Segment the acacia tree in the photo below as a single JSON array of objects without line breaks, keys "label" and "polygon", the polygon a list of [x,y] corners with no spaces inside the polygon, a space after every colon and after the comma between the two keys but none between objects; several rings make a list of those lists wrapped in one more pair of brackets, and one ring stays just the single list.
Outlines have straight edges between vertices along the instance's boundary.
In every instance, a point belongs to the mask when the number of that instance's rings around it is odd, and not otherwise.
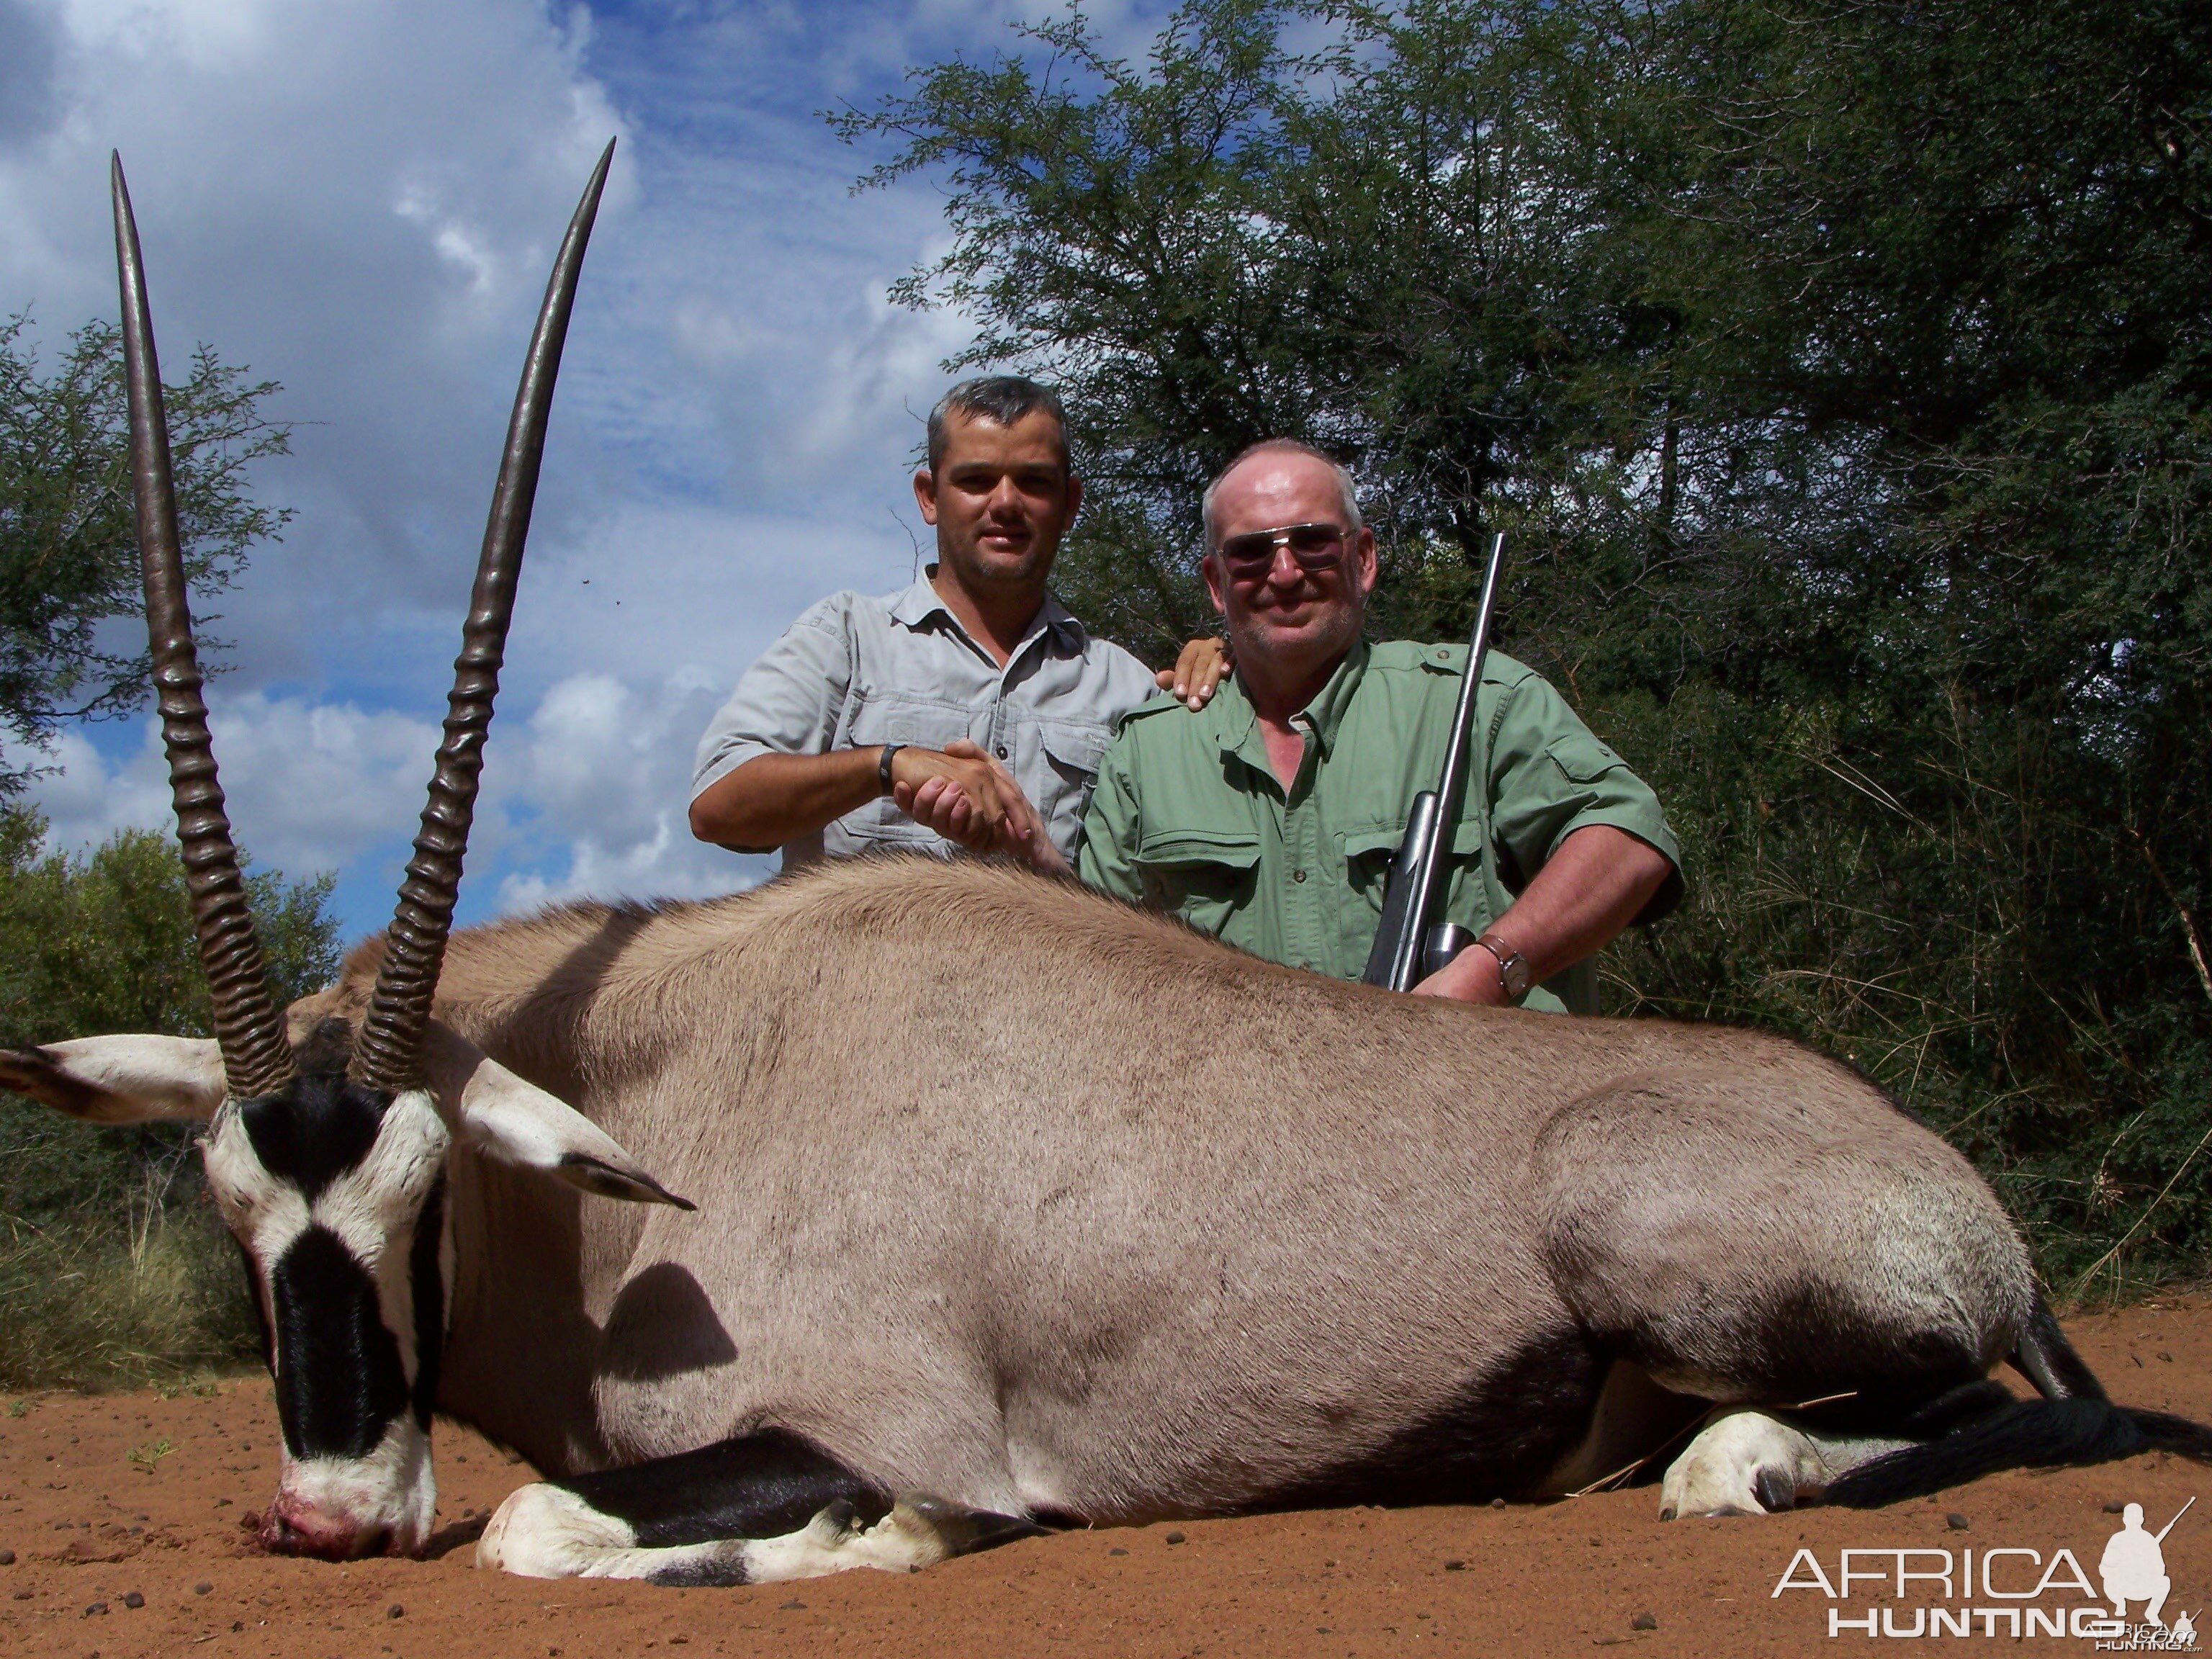
[{"label": "acacia tree", "polygon": [[[235,1255],[205,1194],[192,1128],[179,1124],[91,1129],[37,1103],[0,1094],[0,1388],[114,1383],[233,1362],[252,1352],[255,1324],[237,1273]],[[44,824],[20,806],[0,808],[0,1048],[123,1030],[204,1036],[210,1030],[209,997],[175,842],[166,834],[125,830],[84,855],[40,851]],[[331,878],[289,884],[277,873],[254,872],[246,890],[278,1006],[330,981],[338,967],[337,921],[327,910]]]},{"label": "acacia tree", "polygon": [[[128,467],[128,425],[118,330],[98,320],[78,329],[52,373],[41,378],[37,357],[22,342],[26,315],[0,321],[0,729],[22,748],[39,749],[65,720],[120,714],[139,705],[148,691],[145,652],[117,649],[102,623],[141,611],[141,580]],[[253,544],[276,536],[290,514],[252,501],[246,474],[257,460],[288,452],[289,427],[266,418],[261,405],[281,387],[223,363],[204,344],[194,354],[185,381],[164,386],[187,580],[203,595],[234,580]],[[34,768],[21,758],[0,762],[0,797],[17,792]]]},{"label": "acacia tree", "polygon": [[[46,825],[13,797],[36,769],[35,752],[66,720],[125,714],[146,696],[149,678],[140,615],[142,584],[128,468],[127,415],[118,330],[98,321],[78,330],[49,375],[22,342],[26,317],[0,322],[0,731],[17,746],[0,762],[0,1047],[125,1030],[205,1036],[210,1011],[179,857],[167,836],[125,831],[84,856],[41,851]],[[191,1132],[174,1126],[88,1131],[36,1104],[0,1097],[0,1384],[16,1387],[132,1380],[229,1360],[251,1349],[252,1326],[219,1224],[204,1204]],[[276,535],[288,515],[251,499],[246,477],[253,462],[286,451],[287,429],[261,412],[276,384],[254,380],[201,347],[183,383],[166,387],[181,538],[191,585],[203,596],[231,581],[254,542]],[[290,884],[276,873],[253,874],[247,889],[279,1003],[328,981],[337,967],[336,920],[327,914],[330,878]]]},{"label": "acacia tree", "polygon": [[1094,623],[1160,651],[1205,617],[1191,583],[1201,482],[1247,441],[1285,431],[1331,446],[1355,466],[1386,541],[1385,627],[1433,635],[1463,626],[1474,525],[1514,532],[1504,643],[1549,672],[1660,787],[1689,850],[1692,900],[1676,923],[1614,956],[1620,1002],[1801,1030],[1871,1068],[1977,1154],[2061,1262],[2199,1252],[2212,1237],[2212,981],[2201,923],[2212,898],[2212,568],[2203,555],[2212,504],[2212,15],[2172,0],[1419,0],[1398,7],[1195,0],[1135,63],[1108,56],[1077,11],[1033,28],[1013,54],[920,70],[905,95],[842,119],[849,137],[896,145],[871,181],[919,171],[945,181],[954,244],[904,297],[963,308],[981,330],[964,362],[1013,362],[1065,383],[1098,507],[1064,554],[1069,596]]},{"label": "acacia tree", "polygon": [[[918,73],[910,94],[840,119],[848,137],[892,135],[902,146],[866,183],[926,170],[949,179],[952,249],[901,287],[902,299],[964,308],[981,328],[960,364],[1023,362],[1063,382],[1081,411],[1076,434],[1093,507],[1065,556],[1062,584],[1120,636],[1164,652],[1199,624],[1197,499],[1206,477],[1250,441],[1290,431],[1327,443],[1355,466],[1385,523],[1401,603],[1439,579],[1448,605],[1462,595],[1480,522],[1571,489],[1589,457],[1612,459],[1640,417],[1639,365],[1665,334],[1589,234],[1607,222],[1599,198],[1620,189],[1594,137],[1587,83],[1605,67],[1567,48],[1599,14],[1624,52],[1626,21],[1611,8],[1565,8],[1533,0],[1478,10],[1427,3],[1399,15],[1364,7],[1330,10],[1267,0],[1197,0],[1167,27],[1143,64],[1109,57],[1078,11],[1026,32],[1042,55],[944,64]],[[1331,21],[1328,44],[1298,52],[1281,44],[1286,21]]]}]

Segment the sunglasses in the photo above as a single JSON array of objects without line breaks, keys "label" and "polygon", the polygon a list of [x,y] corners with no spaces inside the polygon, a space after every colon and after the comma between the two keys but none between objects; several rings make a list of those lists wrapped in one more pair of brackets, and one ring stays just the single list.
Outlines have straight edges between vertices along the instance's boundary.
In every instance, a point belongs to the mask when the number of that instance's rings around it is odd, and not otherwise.
[{"label": "sunglasses", "polygon": [[1278,548],[1287,546],[1302,569],[1311,574],[1328,569],[1339,561],[1349,532],[1340,526],[1325,523],[1306,523],[1286,527],[1249,532],[1224,539],[1218,553],[1230,576],[1246,579],[1263,575],[1273,567]]}]

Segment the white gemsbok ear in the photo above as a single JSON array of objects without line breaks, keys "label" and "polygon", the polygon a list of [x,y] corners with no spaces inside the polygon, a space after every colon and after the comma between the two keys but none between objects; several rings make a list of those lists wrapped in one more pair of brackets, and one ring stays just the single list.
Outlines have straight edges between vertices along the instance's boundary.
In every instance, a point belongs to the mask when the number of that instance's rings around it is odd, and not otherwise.
[{"label": "white gemsbok ear", "polygon": [[426,1035],[425,1061],[436,1096],[458,1106],[457,1134],[470,1146],[496,1161],[520,1168],[538,1170],[594,1194],[629,1201],[663,1203],[690,1212],[696,1206],[670,1192],[642,1168],[616,1140],[553,1094],[526,1080],[434,1021]]},{"label": "white gemsbok ear", "polygon": [[217,1042],[154,1035],[117,1035],[64,1041],[27,1049],[0,1051],[0,1085],[87,1122],[118,1125],[163,1121],[207,1121],[221,1105],[228,1092],[223,1062]]}]

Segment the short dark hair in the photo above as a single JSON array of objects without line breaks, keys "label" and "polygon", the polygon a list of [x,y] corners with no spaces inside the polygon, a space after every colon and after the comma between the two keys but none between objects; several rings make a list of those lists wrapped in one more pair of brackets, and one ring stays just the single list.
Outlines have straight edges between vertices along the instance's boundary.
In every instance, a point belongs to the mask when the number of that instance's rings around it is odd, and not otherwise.
[{"label": "short dark hair", "polygon": [[945,428],[948,415],[956,414],[1008,428],[1033,412],[1042,410],[1052,416],[1060,434],[1059,451],[1064,469],[1070,465],[1066,417],[1060,398],[1054,389],[1020,375],[994,375],[973,378],[954,386],[937,402],[927,420],[927,432],[928,470],[933,477],[942,465],[947,441]]}]

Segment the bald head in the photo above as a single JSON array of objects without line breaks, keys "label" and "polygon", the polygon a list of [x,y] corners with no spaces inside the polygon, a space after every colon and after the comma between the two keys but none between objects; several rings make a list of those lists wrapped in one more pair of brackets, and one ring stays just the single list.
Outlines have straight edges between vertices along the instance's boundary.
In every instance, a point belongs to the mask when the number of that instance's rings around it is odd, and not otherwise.
[{"label": "bald head", "polygon": [[1302,457],[1326,470],[1333,477],[1340,501],[1339,517],[1347,531],[1355,534],[1363,527],[1352,477],[1346,468],[1318,448],[1295,439],[1278,438],[1261,441],[1242,452],[1209,483],[1202,498],[1202,522],[1205,547],[1209,553],[1218,543],[1219,536],[1216,507],[1217,495],[1233,476],[1250,464]]}]

